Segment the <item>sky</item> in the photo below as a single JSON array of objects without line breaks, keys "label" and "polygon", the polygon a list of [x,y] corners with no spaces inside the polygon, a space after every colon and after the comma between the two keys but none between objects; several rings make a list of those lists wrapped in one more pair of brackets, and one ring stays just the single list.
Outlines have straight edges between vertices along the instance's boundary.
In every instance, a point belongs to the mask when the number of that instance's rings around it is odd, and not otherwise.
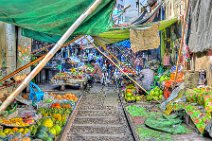
[{"label": "sky", "polygon": [[[125,6],[131,5],[131,7],[130,8],[126,10],[125,16],[127,17],[131,17],[130,20],[130,21],[137,18],[139,16],[138,13],[138,8],[136,8],[136,1],[138,0],[125,0]],[[144,6],[145,5],[147,0],[140,0],[140,4],[141,2]]]}]

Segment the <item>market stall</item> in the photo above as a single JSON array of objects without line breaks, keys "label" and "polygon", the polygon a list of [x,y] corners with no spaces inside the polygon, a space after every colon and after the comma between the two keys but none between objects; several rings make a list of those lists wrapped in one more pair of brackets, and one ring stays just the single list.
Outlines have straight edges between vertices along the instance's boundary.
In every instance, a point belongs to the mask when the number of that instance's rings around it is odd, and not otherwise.
[{"label": "market stall", "polygon": [[65,85],[74,86],[74,85],[78,85],[83,89],[86,85],[88,80],[86,76],[83,72],[75,71],[73,72],[68,72],[58,73],[51,79],[51,83],[54,85],[58,85],[61,86],[61,90],[64,90],[65,89]]},{"label": "market stall", "polygon": [[[197,82],[187,82],[188,76],[187,71],[180,70],[177,80],[176,87],[173,89],[175,71],[172,69],[167,72],[166,70],[161,74],[155,76],[154,82],[151,89],[147,95],[138,91],[132,81],[128,80],[124,80],[123,86],[121,92],[122,103],[123,103],[126,113],[127,117],[137,139],[138,140],[144,140],[150,138],[158,140],[164,139],[171,140],[175,140],[178,136],[178,134],[186,136],[188,134],[193,130],[195,130],[197,135],[199,134],[204,135],[211,132],[211,100],[212,88],[205,86],[201,88],[197,88]],[[190,76],[190,81],[197,80],[194,76],[194,72],[189,72]],[[183,82],[186,81],[187,83]]]},{"label": "market stall", "polygon": [[0,124],[2,129],[0,132],[0,139],[5,140],[15,141],[22,140],[27,140],[37,139],[49,141],[57,140],[63,133],[64,128],[67,126],[67,122],[71,117],[70,115],[75,112],[75,107],[79,101],[81,95],[77,95],[70,93],[62,93],[56,92],[58,93],[45,93],[42,100],[38,101],[37,100],[33,101],[27,96],[30,94],[23,94],[16,99],[13,104],[8,107],[4,113],[1,113]]}]

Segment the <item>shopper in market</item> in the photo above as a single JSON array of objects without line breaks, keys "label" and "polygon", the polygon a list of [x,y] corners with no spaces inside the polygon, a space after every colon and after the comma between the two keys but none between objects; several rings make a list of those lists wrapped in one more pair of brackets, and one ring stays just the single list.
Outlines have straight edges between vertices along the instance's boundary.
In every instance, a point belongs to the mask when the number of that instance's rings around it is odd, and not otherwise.
[{"label": "shopper in market", "polygon": [[97,65],[95,60],[91,60],[90,63],[94,68],[94,71],[91,73],[90,74],[96,81],[101,80],[102,76],[102,72],[101,69],[98,64]]}]

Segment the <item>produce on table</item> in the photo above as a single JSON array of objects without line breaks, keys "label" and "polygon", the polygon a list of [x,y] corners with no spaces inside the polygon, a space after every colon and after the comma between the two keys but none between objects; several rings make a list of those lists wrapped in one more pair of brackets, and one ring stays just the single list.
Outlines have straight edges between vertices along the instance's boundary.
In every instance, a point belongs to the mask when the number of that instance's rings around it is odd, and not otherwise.
[{"label": "produce on table", "polygon": [[55,103],[51,105],[51,108],[56,108],[60,109],[61,107],[59,103]]},{"label": "produce on table", "polygon": [[17,128],[18,127],[11,128],[4,128],[4,130],[1,130],[0,133],[0,139],[4,139],[12,141],[30,141],[30,139],[31,141],[30,136],[34,136],[35,133],[37,129],[38,128],[34,125],[29,126],[31,127]]},{"label": "produce on table", "polygon": [[23,121],[23,118],[17,117],[9,119],[4,118],[0,119],[0,123],[5,124],[3,125],[14,126],[29,126],[30,124],[28,123],[34,123],[34,120],[32,120],[32,122],[27,123]]},{"label": "produce on table", "polygon": [[71,72],[69,72],[57,73],[51,80],[52,83],[57,83],[58,80],[67,81],[65,80],[74,79],[81,79],[85,78],[85,76],[84,72],[81,71],[71,70]]},{"label": "produce on table", "polygon": [[46,127],[51,128],[53,125],[53,121],[49,118],[47,119],[45,119],[42,124],[43,125]]},{"label": "produce on table", "polygon": [[62,130],[62,129],[59,125],[55,125],[54,128],[56,131],[56,135],[59,135]]},{"label": "produce on table", "polygon": [[175,81],[169,80],[165,80],[163,86],[167,88],[171,88],[174,82]]},{"label": "produce on table", "polygon": [[48,126],[46,127],[51,126],[52,123],[51,123],[52,120],[53,124],[53,125],[57,125],[64,126],[68,117],[70,114],[72,110],[71,108],[67,109],[68,108],[59,108],[61,109],[55,108],[40,108],[38,109],[38,113],[40,113],[44,118],[47,117],[45,118],[51,117],[51,119],[52,117],[51,121],[49,121],[44,120],[43,123],[44,124]]},{"label": "produce on table", "polygon": [[157,86],[155,88],[150,91],[149,95],[146,96],[146,98],[148,101],[155,100],[155,101],[162,100],[163,95],[163,91]]},{"label": "produce on table", "polygon": [[57,136],[59,136],[62,130],[62,129],[65,125],[69,116],[72,111],[72,107],[76,104],[74,103],[79,99],[73,94],[66,94],[68,95],[63,95],[64,99],[60,100],[58,101],[60,102],[53,103],[48,107],[42,107],[37,110],[37,115],[42,115],[42,117],[40,120],[39,119],[35,125],[30,125],[30,121],[32,120],[32,117],[27,110],[22,112],[23,118],[13,118],[9,120],[7,119],[2,119],[1,121],[8,124],[11,124],[11,126],[17,125],[22,126],[26,126],[27,124],[27,127],[8,127],[3,130],[0,131],[0,140],[4,139],[12,141],[29,141],[33,139],[39,139],[45,141],[51,141],[55,140]]},{"label": "produce on table", "polygon": [[59,95],[51,93],[50,96],[51,96],[58,100],[68,100],[72,101],[77,102],[78,100],[77,96],[74,94],[70,93],[63,95]]},{"label": "produce on table", "polygon": [[50,140],[50,137],[52,140],[52,136],[50,134],[52,133],[50,133],[48,128],[42,125],[40,126],[39,126],[35,135],[36,138],[43,140]]},{"label": "produce on table", "polygon": [[[42,119],[41,120],[38,125],[39,125],[38,129],[36,133],[35,137],[44,140],[52,140],[61,133],[63,126],[65,125],[68,118],[72,110],[72,108],[68,108],[67,103],[61,104],[60,104],[60,108],[58,108],[58,103],[54,104],[51,105],[56,105],[56,107],[46,108],[40,108],[38,109],[38,113],[42,114],[44,118]],[[65,105],[67,107],[63,108],[61,105]]]},{"label": "produce on table", "polygon": [[62,108],[71,108],[70,104],[62,104]]}]

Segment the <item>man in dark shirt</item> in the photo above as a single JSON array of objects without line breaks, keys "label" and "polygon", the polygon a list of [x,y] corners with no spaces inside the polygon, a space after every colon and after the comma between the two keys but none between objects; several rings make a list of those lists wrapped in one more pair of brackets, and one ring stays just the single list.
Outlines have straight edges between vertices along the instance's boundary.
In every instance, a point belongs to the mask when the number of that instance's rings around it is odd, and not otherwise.
[{"label": "man in dark shirt", "polygon": [[65,62],[62,66],[62,71],[65,72],[70,71],[70,70],[73,66],[72,67],[71,59],[70,58],[66,58]]}]

